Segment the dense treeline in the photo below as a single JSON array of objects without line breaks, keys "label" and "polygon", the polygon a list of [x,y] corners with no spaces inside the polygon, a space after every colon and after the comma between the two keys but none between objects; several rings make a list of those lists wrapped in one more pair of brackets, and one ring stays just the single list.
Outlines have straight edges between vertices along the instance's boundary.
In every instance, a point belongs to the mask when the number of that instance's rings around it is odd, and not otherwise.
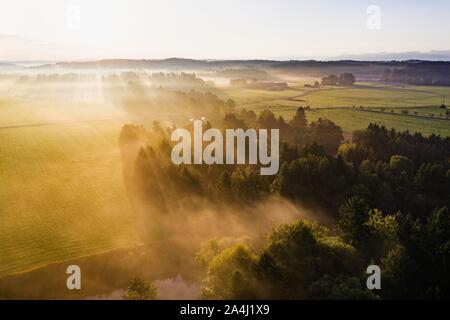
[{"label": "dense treeline", "polygon": [[381,80],[387,82],[396,82],[408,84],[423,85],[444,85],[446,86],[450,85],[450,65],[446,62],[412,61],[407,63],[405,67],[402,68],[386,69],[383,74]]},{"label": "dense treeline", "polygon": [[[156,121],[150,130],[131,125],[124,126],[120,138],[123,156],[132,159],[124,161],[130,193],[152,207],[160,220],[176,206],[183,208],[199,208],[210,202],[219,210],[223,206],[235,206],[237,214],[245,215],[245,209],[272,196],[278,196],[325,213],[329,220],[320,224],[300,220],[292,224],[276,227],[258,248],[238,240],[231,241],[213,240],[204,245],[196,257],[204,271],[203,297],[212,299],[279,298],[300,299],[355,298],[359,299],[422,298],[450,298],[450,215],[448,209],[450,205],[450,139],[433,135],[425,137],[418,133],[398,132],[372,123],[366,130],[354,132],[352,141],[343,141],[342,129],[325,118],[308,124],[303,108],[299,108],[291,121],[286,121],[267,110],[257,115],[252,111],[243,110],[226,113],[215,127],[228,128],[279,128],[281,140],[280,153],[280,170],[276,176],[260,176],[258,166],[239,165],[191,166],[174,166],[170,160],[170,133],[173,128],[164,128]],[[382,271],[382,290],[370,291],[365,288],[366,269],[369,264],[378,264]],[[212,123],[206,122],[205,128],[211,127]]]},{"label": "dense treeline", "polygon": [[356,79],[354,75],[350,73],[346,72],[344,73],[343,73],[338,76],[334,74],[330,75],[321,79],[323,80],[321,81],[322,85],[336,86],[337,85],[347,86],[351,86],[355,84]]},{"label": "dense treeline", "polygon": [[231,99],[224,101],[218,98],[216,95],[209,92],[203,92],[191,89],[187,91],[169,89],[165,87],[153,87],[150,91],[148,86],[141,81],[136,81],[132,80],[135,75],[128,75],[130,77],[125,86],[120,85],[124,81],[117,76],[111,76],[106,83],[104,94],[121,106],[126,111],[131,115],[136,116],[137,120],[146,122],[152,119],[170,116],[171,121],[180,121],[179,118],[185,120],[191,118],[196,118],[205,117],[213,122],[219,122],[224,113],[231,112],[235,107],[235,102]]}]

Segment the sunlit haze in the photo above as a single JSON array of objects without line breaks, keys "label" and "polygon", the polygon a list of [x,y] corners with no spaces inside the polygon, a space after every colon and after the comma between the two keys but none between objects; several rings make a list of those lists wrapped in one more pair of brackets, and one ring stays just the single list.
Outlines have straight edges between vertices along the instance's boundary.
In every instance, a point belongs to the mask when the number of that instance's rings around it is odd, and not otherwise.
[{"label": "sunlit haze", "polygon": [[[357,1],[353,0],[328,2],[275,0],[264,1],[248,0],[211,1],[199,0],[188,1],[178,0],[153,1],[141,0],[88,1],[84,0],[43,0],[39,1],[7,0],[2,2],[0,13],[0,60],[43,60],[117,58],[159,58],[174,57],[216,59],[291,58],[317,58],[351,54],[416,51],[449,50],[450,46],[444,39],[450,30],[450,1]],[[367,27],[368,14],[367,9],[371,4],[380,7],[380,29],[371,29]]]},{"label": "sunlit haze", "polygon": [[[5,300],[110,300],[158,300],[151,304],[139,304],[150,314],[154,312],[181,319],[284,319],[279,310],[301,315],[308,304],[298,300],[333,300],[331,309],[312,304],[311,311],[331,310],[335,318],[339,300],[376,300],[378,312],[381,300],[450,300],[450,40],[450,0],[334,0],[0,0],[0,304],[3,310]],[[347,317],[353,310],[347,303],[341,306]],[[108,306],[100,312],[126,310]],[[138,304],[125,304],[133,312]],[[157,301],[180,300],[168,304]]]}]

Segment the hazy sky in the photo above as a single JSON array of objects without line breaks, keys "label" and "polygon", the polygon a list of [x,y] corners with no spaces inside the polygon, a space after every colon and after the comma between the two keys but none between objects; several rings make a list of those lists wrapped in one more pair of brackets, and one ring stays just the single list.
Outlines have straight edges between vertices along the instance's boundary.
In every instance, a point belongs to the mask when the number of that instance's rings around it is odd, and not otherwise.
[{"label": "hazy sky", "polygon": [[[368,1],[360,0],[323,1],[319,0],[101,0],[2,0],[0,11],[0,60],[122,58],[154,58],[175,57],[198,58],[278,58],[301,57],[317,58],[352,53],[450,50],[450,0],[421,1],[413,0]],[[380,20],[373,14],[367,14],[369,5],[376,5],[381,9]],[[380,21],[380,29],[369,28],[367,24],[368,18],[374,27]]]}]

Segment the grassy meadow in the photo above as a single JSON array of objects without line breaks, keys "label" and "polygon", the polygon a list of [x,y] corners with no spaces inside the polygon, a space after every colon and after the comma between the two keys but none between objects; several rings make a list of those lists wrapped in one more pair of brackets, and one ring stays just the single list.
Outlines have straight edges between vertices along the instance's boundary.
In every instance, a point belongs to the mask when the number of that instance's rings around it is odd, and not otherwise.
[{"label": "grassy meadow", "polygon": [[[134,214],[126,193],[118,144],[118,135],[123,124],[137,120],[122,108],[117,93],[125,90],[120,81],[113,82],[114,86],[92,78],[81,81],[57,81],[30,77],[20,80],[9,78],[0,81],[0,278],[13,273],[22,272],[53,263],[95,254],[122,247],[133,246],[140,242],[136,233]],[[354,130],[366,128],[369,123],[374,122],[400,130],[419,131],[426,135],[434,133],[450,137],[450,121],[444,120],[445,110],[439,108],[443,95],[450,95],[450,88],[441,87],[397,86],[369,83],[359,83],[353,87],[338,87],[308,88],[303,85],[313,83],[314,79],[288,79],[289,89],[278,91],[220,86],[209,89],[222,99],[234,99],[237,107],[261,111],[267,109],[290,120],[298,106],[311,105],[306,114],[309,121],[327,117],[348,132]]]},{"label": "grassy meadow", "polygon": [[307,112],[308,120],[313,121],[321,117],[330,119],[347,131],[357,130],[366,128],[368,124],[372,122],[384,125],[389,128],[414,132],[420,132],[426,135],[434,133],[444,136],[450,136],[450,121],[446,120],[445,110],[439,107],[442,103],[442,96],[450,97],[450,88],[446,87],[405,86],[374,83],[358,83],[352,87],[332,87],[310,88],[303,87],[305,83],[312,84],[312,79],[308,82],[303,81],[297,82],[288,82],[290,90],[276,91],[265,91],[261,94],[260,90],[253,90],[245,88],[228,88],[223,91],[227,97],[234,99],[240,108],[250,109],[259,112],[263,110],[270,110],[288,120],[292,117],[297,107],[309,105],[312,110]]},{"label": "grassy meadow", "polygon": [[[126,121],[115,107],[92,97],[78,99],[74,96],[66,99],[41,95],[52,91],[52,86],[33,92],[34,87],[30,86],[29,90],[23,85],[17,85],[11,90],[3,90],[0,101],[0,277],[51,263],[101,252],[119,247],[133,245],[137,240],[133,223],[133,213],[124,188],[118,141],[121,125]],[[23,96],[15,98],[11,93],[24,92]],[[66,88],[72,92],[75,86],[70,86]]]},{"label": "grassy meadow", "polygon": [[[331,120],[341,127],[346,131],[363,130],[371,123],[375,123],[386,126],[388,128],[394,128],[401,131],[420,132],[425,135],[436,134],[443,136],[450,136],[450,121],[433,118],[419,118],[412,116],[403,115],[398,111],[395,113],[385,112],[381,112],[373,110],[364,110],[345,108],[347,109],[335,109],[315,109],[307,111],[306,114],[308,121],[315,121],[320,118],[326,118]],[[288,120],[292,117],[292,110],[282,110],[275,113]]]}]

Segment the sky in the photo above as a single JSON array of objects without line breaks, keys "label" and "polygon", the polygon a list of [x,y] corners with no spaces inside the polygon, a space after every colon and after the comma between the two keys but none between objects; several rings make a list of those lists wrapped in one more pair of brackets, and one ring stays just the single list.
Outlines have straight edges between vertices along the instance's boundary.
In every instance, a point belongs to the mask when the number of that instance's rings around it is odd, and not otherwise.
[{"label": "sky", "polygon": [[0,15],[0,61],[39,60],[73,60],[115,58],[152,59],[174,57],[209,59],[271,59],[308,58],[315,59],[346,54],[442,50],[450,50],[450,0],[421,1],[415,0],[334,0],[177,0],[2,0]]}]

